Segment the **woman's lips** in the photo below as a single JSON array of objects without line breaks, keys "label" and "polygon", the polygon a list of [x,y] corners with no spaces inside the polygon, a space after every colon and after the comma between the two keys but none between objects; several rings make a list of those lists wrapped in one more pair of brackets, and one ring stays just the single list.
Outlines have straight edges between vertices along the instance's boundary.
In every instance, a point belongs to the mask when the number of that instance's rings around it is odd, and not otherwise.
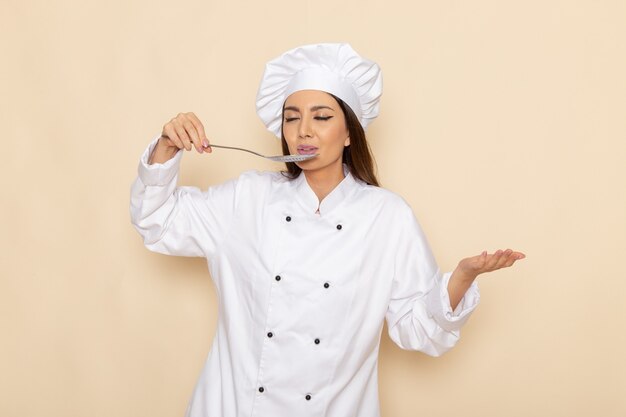
[{"label": "woman's lips", "polygon": [[309,146],[298,146],[297,150],[298,154],[303,155],[309,155],[314,154],[316,153],[318,149],[317,147]]}]

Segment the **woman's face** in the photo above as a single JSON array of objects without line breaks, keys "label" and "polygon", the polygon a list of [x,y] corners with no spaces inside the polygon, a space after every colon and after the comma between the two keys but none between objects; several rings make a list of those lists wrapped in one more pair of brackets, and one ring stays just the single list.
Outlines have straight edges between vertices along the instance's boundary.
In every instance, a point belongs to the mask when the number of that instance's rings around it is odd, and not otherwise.
[{"label": "woman's face", "polygon": [[350,144],[350,140],[344,114],[336,100],[330,94],[317,90],[301,90],[290,95],[285,102],[282,127],[284,136],[291,154],[320,154],[316,157],[296,164],[304,171],[322,171],[326,170],[335,171],[343,177],[342,158],[343,149]]}]

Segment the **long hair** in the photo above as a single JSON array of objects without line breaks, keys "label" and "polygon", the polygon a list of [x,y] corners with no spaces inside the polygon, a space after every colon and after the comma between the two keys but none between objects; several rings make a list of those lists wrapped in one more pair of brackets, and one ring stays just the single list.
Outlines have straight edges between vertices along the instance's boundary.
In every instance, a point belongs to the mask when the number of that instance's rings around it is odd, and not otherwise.
[{"label": "long hair", "polygon": [[[344,148],[342,156],[342,162],[346,164],[352,176],[370,185],[379,186],[375,171],[375,162],[368,144],[364,130],[357,117],[349,106],[336,96],[330,94],[337,102],[344,113],[350,139],[350,145]],[[303,170],[293,162],[286,162],[286,170],[282,173],[291,179],[297,178]],[[283,155],[288,155],[289,151],[287,143],[281,128],[281,140]]]}]

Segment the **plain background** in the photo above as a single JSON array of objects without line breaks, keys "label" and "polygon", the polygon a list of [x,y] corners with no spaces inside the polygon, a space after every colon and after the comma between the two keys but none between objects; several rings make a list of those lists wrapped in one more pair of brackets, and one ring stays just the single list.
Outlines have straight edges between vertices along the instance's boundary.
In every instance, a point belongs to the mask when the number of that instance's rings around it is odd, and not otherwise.
[{"label": "plain background", "polygon": [[[194,111],[201,119],[214,143],[241,145],[269,154],[279,153],[279,144],[256,117],[254,99],[265,62],[300,44],[344,41],[383,67],[384,87],[380,117],[367,130],[383,186],[404,196],[424,227],[442,270],[451,270],[462,257],[508,247],[524,251],[528,258],[511,268],[478,278],[482,299],[456,348],[439,359],[398,349],[384,332],[380,360],[380,396],[383,417],[442,416],[626,416],[626,277],[624,263],[626,244],[626,3],[622,1],[327,1],[96,1],[92,0],[30,1],[2,0],[0,7],[0,126],[2,134],[0,245],[0,416],[96,417],[182,416],[209,349],[216,323],[216,296],[203,259],[166,257],[147,251],[129,221],[129,190],[141,152],[167,121],[180,112]],[[180,183],[204,188],[250,169],[278,170],[282,167],[242,153],[216,149],[212,155],[185,154]]]}]

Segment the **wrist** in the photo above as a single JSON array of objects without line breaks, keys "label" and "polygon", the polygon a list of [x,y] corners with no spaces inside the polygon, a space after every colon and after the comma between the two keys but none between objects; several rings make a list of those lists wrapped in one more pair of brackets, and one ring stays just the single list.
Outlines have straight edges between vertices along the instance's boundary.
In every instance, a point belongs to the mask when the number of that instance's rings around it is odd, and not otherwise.
[{"label": "wrist", "polygon": [[148,164],[158,163],[162,163],[166,162],[175,156],[179,150],[176,146],[171,146],[171,142],[167,138],[161,137],[157,142],[148,160]]},{"label": "wrist", "polygon": [[453,279],[459,282],[470,284],[477,278],[478,274],[475,273],[471,271],[468,271],[464,269],[459,266],[457,266],[457,267],[453,272],[452,277],[451,275],[451,280]]}]

